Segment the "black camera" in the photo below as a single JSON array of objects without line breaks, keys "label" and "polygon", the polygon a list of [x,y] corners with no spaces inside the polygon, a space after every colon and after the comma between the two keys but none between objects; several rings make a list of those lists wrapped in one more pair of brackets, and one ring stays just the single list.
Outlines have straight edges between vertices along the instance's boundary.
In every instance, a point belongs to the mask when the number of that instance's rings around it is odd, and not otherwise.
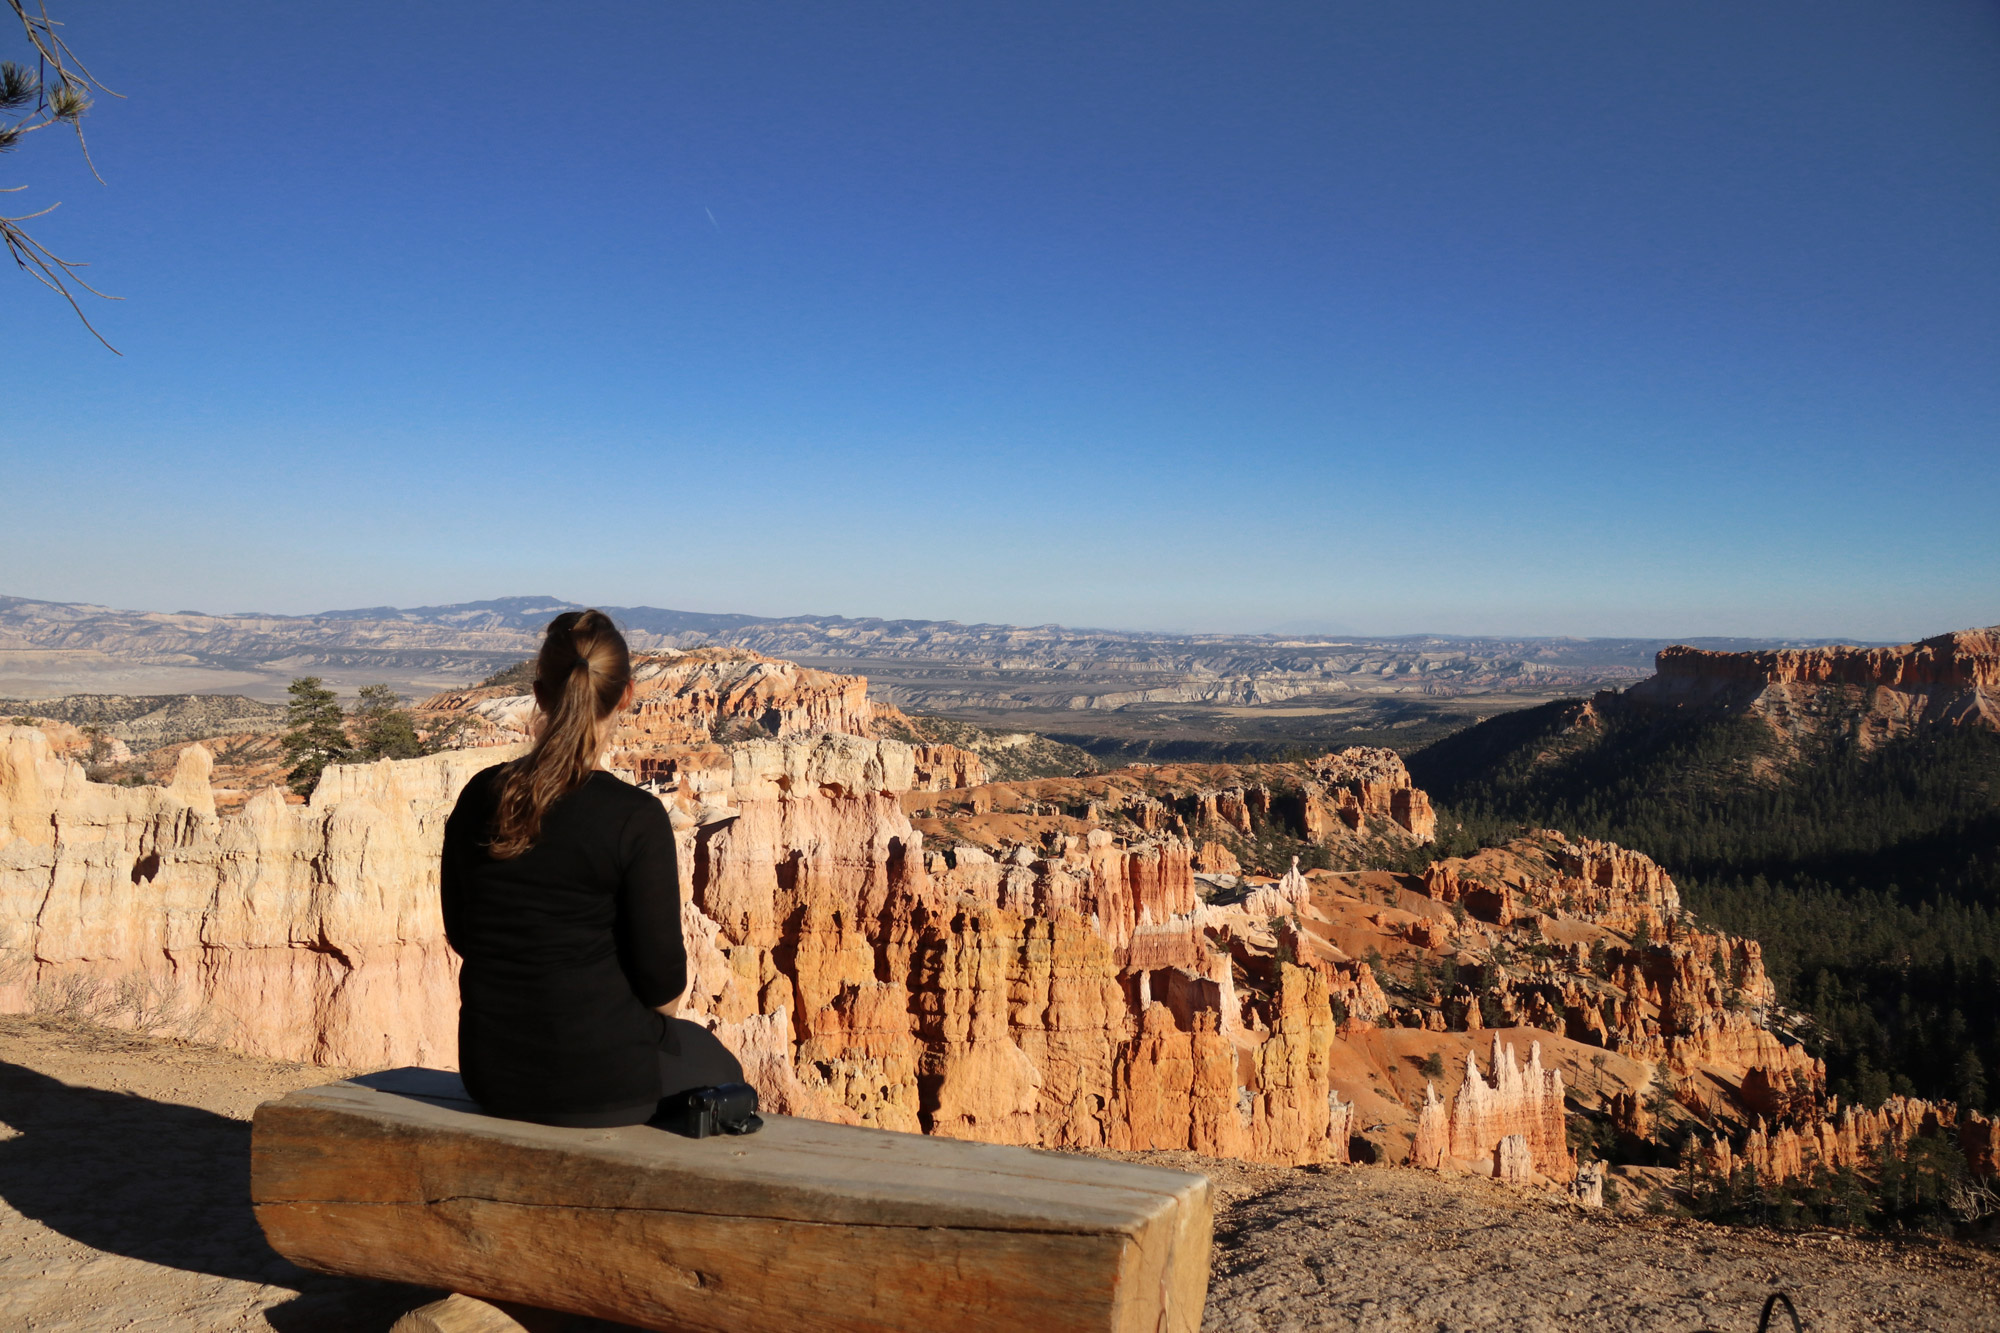
[{"label": "black camera", "polygon": [[718,1134],[741,1135],[756,1132],[763,1123],[757,1113],[758,1099],[756,1090],[747,1084],[730,1083],[686,1090],[661,1099],[652,1123],[685,1136],[700,1139]]}]

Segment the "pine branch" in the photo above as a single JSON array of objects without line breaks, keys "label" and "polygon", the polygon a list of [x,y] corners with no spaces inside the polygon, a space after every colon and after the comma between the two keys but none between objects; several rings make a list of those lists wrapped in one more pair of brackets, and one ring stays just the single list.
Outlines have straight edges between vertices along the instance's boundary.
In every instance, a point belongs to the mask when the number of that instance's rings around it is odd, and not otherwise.
[{"label": "pine branch", "polygon": [[[39,76],[10,61],[0,68],[0,109],[18,109],[39,98],[39,118],[27,118],[0,129],[0,152],[14,147],[25,134],[56,124],[68,125],[75,134],[82,154],[94,178],[104,183],[91,157],[81,121],[91,106],[90,88],[117,97],[123,96],[99,82],[64,40],[44,0],[35,0],[32,12],[28,0],[7,0],[46,72]],[[17,266],[62,297],[93,337],[114,354],[122,355],[91,322],[76,298],[76,288],[105,300],[122,300],[96,289],[78,272],[88,264],[61,258],[38,241],[20,224],[48,215],[58,204],[37,212],[0,219],[0,241]],[[26,187],[0,188],[0,193],[15,192]]]}]

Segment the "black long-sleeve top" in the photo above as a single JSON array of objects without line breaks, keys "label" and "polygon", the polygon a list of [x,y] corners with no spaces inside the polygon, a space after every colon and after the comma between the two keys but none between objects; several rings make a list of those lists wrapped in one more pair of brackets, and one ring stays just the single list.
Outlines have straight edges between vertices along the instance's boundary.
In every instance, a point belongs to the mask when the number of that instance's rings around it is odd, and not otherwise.
[{"label": "black long-sleeve top", "polygon": [[497,802],[499,766],[481,771],[468,783],[447,823],[440,876],[446,937],[461,958],[460,1064],[467,1091],[489,1111],[512,1118],[592,1125],[640,1123],[651,1114],[661,1093],[659,1051],[666,1020],[656,1010],[682,993],[686,980],[674,835],[661,801],[601,770],[549,808],[534,846],[516,859],[494,860],[486,850]]}]

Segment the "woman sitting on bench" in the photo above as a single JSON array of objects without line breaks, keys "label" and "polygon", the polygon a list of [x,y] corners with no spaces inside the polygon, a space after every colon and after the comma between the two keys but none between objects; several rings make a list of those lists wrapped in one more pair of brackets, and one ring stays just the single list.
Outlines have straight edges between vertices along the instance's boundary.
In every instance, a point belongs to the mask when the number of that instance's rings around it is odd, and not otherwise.
[{"label": "woman sitting on bench", "polygon": [[482,1107],[495,1116],[561,1126],[608,1127],[645,1123],[662,1098],[694,1088],[742,1082],[741,1065],[709,1031],[670,1013],[686,985],[675,837],[662,802],[597,767],[608,736],[632,697],[630,658],[623,636],[601,611],[559,615],[549,626],[537,661],[535,738],[528,756],[477,773],[465,788],[446,827],[440,879],[447,940],[461,957],[459,1047],[464,1085]]}]

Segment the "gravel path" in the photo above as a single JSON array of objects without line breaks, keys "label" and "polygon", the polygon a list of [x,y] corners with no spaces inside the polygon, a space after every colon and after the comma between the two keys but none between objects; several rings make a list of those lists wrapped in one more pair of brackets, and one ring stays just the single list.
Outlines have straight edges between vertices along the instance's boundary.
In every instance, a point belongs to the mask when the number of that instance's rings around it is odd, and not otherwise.
[{"label": "gravel path", "polygon": [[[1824,1233],[1786,1235],[1582,1213],[1564,1202],[1479,1181],[1376,1168],[1270,1169],[1176,1153],[1133,1157],[1204,1171],[1216,1181],[1221,1201],[1206,1329],[1222,1333],[1306,1330],[1590,1330],[1752,1333],[1764,1295],[1776,1285],[1792,1291],[1815,1333],[1868,1329],[2000,1331],[2000,1256],[1959,1246],[1889,1242]],[[339,1077],[338,1071],[0,1017],[0,1329],[71,1333],[275,1330],[279,1333],[377,1333],[435,1292],[307,1274],[266,1246],[246,1202],[250,1111],[262,1100]],[[608,1329],[592,1321],[574,1321],[566,1333]]]}]

